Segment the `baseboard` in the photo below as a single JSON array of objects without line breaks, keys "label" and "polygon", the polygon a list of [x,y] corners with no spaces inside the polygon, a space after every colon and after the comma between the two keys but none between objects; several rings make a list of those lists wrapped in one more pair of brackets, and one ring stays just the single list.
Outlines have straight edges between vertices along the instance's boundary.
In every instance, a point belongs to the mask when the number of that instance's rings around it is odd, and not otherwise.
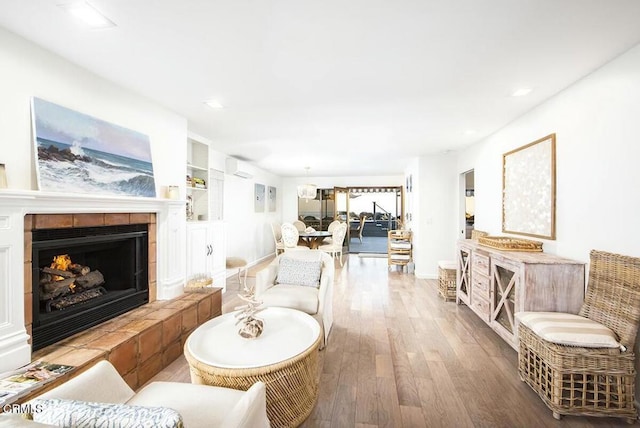
[{"label": "baseboard", "polygon": [[415,274],[416,277],[420,279],[438,279],[438,275],[433,273],[429,273],[416,271]]}]

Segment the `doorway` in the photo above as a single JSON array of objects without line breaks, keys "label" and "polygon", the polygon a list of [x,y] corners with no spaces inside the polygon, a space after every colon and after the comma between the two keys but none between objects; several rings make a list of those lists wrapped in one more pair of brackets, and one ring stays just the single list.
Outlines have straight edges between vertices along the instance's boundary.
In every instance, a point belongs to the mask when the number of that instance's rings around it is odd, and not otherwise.
[{"label": "doorway", "polygon": [[347,242],[349,253],[372,254],[386,254],[388,243],[388,231],[400,228],[400,222],[403,217],[403,190],[402,186],[394,187],[348,187],[347,209],[349,222],[349,232]]},{"label": "doorway", "polygon": [[337,187],[325,189],[318,189],[315,199],[298,199],[298,219],[314,229],[326,231],[330,223],[334,220],[345,222],[349,225],[345,239],[343,252],[370,254],[386,254],[388,231],[401,228],[401,221],[404,215],[403,186],[370,186],[366,187]]},{"label": "doorway", "polygon": [[460,221],[460,230],[461,238],[470,239],[475,225],[475,177],[474,170],[470,170],[461,174],[460,179],[461,198],[460,201],[461,212]]}]

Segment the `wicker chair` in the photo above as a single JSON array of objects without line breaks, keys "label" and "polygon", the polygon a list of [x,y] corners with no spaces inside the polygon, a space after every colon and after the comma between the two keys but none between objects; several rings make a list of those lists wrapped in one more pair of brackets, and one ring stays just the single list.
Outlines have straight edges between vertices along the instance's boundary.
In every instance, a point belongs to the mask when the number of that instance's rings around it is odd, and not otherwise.
[{"label": "wicker chair", "polygon": [[567,346],[544,340],[529,327],[521,323],[519,327],[519,372],[521,379],[531,386],[552,411],[555,418],[560,419],[561,415],[608,416],[627,418],[628,422],[634,422],[638,415],[634,402],[634,390],[635,386],[634,349],[640,316],[640,258],[636,258],[592,250],[587,294],[579,315],[611,329],[621,347],[601,347]]}]

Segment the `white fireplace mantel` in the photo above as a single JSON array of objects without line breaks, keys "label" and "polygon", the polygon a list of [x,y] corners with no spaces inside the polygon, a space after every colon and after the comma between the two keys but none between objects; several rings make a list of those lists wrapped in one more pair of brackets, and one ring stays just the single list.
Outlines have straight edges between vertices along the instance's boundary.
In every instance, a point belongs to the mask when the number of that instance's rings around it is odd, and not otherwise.
[{"label": "white fireplace mantel", "polygon": [[139,213],[147,212],[156,213],[157,240],[157,294],[156,299],[170,299],[182,293],[185,277],[186,256],[185,247],[185,218],[184,201],[155,198],[147,198],[73,194],[3,189],[0,193],[0,373],[17,368],[31,362],[31,348],[28,342],[29,337],[25,328],[24,309],[24,267],[25,257],[24,234],[24,216],[29,214],[88,213]]}]

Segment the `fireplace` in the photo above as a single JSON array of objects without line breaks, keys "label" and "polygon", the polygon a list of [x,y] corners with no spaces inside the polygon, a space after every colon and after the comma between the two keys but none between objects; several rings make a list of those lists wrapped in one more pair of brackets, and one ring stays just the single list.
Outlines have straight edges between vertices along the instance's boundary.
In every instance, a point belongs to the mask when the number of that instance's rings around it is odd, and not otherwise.
[{"label": "fireplace", "polygon": [[32,347],[37,350],[149,302],[149,253],[148,224],[122,224],[106,226],[39,229],[32,232]]}]

